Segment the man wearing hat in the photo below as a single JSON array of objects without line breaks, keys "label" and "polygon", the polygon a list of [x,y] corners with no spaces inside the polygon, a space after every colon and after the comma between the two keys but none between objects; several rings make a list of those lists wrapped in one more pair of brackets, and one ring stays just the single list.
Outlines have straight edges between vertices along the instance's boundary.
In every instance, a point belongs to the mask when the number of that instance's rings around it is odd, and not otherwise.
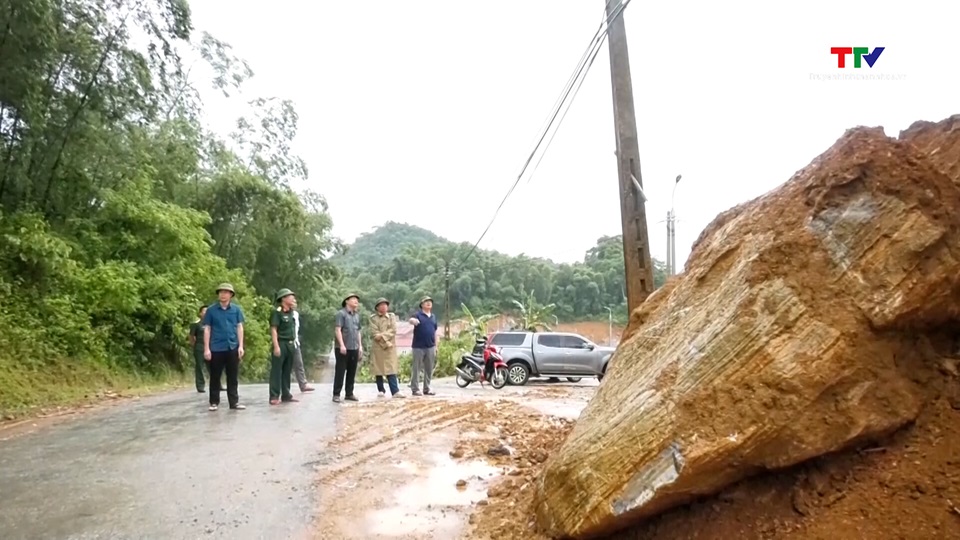
[{"label": "man wearing hat", "polygon": [[290,391],[293,362],[296,346],[296,322],[294,316],[294,309],[295,295],[290,289],[284,288],[279,291],[276,298],[277,308],[272,312],[270,324],[271,329],[272,351],[269,390],[271,405],[276,405],[282,402],[297,402]]},{"label": "man wearing hat", "polygon": [[341,402],[341,392],[346,385],[346,394],[345,399],[349,401],[359,401],[354,392],[355,378],[358,364],[363,355],[360,320],[358,312],[359,302],[359,296],[355,294],[350,294],[342,300],[342,309],[337,312],[335,319],[335,335],[336,339],[335,352],[335,378],[333,388],[333,402]]},{"label": "man wearing hat", "polygon": [[423,376],[423,395],[434,395],[431,386],[432,377],[436,364],[437,345],[436,336],[438,325],[436,317],[432,312],[432,298],[425,296],[420,300],[420,309],[409,321],[414,327],[412,346],[412,364],[411,383],[412,395],[417,396],[421,395],[419,384],[419,377],[422,370]]},{"label": "man wearing hat", "polygon": [[232,284],[222,283],[216,289],[219,301],[209,306],[203,319],[204,333],[203,343],[204,347],[204,359],[210,363],[210,387],[209,391],[210,411],[218,410],[220,398],[220,383],[222,371],[226,371],[228,401],[230,409],[243,411],[246,407],[239,404],[238,385],[238,374],[240,361],[244,355],[244,338],[243,329],[244,317],[242,309],[231,301],[235,294]]},{"label": "man wearing hat", "polygon": [[378,298],[375,305],[375,313],[370,316],[370,330],[373,338],[372,359],[372,371],[375,376],[379,397],[385,397],[384,377],[386,377],[392,397],[397,398],[406,397],[400,394],[397,375],[399,366],[396,345],[397,322],[394,314],[389,312],[389,301],[385,298]]}]

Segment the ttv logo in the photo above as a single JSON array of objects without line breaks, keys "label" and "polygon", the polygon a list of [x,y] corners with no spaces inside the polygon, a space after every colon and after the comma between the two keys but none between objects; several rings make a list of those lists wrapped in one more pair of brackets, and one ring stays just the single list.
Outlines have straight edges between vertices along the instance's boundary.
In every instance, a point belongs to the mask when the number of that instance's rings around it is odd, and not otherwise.
[{"label": "ttv logo", "polygon": [[885,48],[883,47],[875,47],[871,53],[867,47],[831,47],[831,54],[837,55],[837,68],[846,68],[846,59],[847,55],[852,54],[854,58],[854,68],[861,68],[861,60],[865,60],[868,66],[872,68]]}]

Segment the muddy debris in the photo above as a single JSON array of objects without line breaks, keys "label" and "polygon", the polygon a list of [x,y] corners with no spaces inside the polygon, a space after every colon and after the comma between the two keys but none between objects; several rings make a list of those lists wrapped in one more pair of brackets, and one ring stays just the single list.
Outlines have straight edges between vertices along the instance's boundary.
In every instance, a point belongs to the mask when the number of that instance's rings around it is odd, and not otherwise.
[{"label": "muddy debris", "polygon": [[[760,472],[786,469],[812,459],[883,438],[915,421],[930,398],[925,385],[916,381],[918,373],[938,372],[952,348],[937,335],[960,322],[960,188],[948,174],[956,157],[938,152],[936,163],[915,144],[886,137],[882,128],[855,128],[779,188],[720,215],[704,231],[693,248],[684,273],[658,290],[634,312],[601,386],[564,444],[549,457],[537,488],[537,524],[555,537],[585,538],[608,534],[706,496]],[[960,131],[951,121],[926,129],[927,148],[959,150]],[[816,503],[830,507],[846,499],[823,495]],[[808,513],[812,503],[800,498],[795,505]]]},{"label": "muddy debris", "polygon": [[487,456],[510,456],[513,452],[511,448],[503,444],[498,444],[487,449]]},{"label": "muddy debris", "polygon": [[[873,365],[855,353],[834,358],[842,366],[860,366],[840,384],[830,384],[830,366],[818,374],[825,389],[812,406],[796,400],[811,383],[803,365],[791,367],[799,381],[770,379],[749,385],[750,371],[726,387],[733,401],[719,401],[708,395],[698,403],[685,400],[676,387],[685,375],[684,351],[663,355],[671,361],[644,385],[635,377],[622,376],[620,383],[646,394],[647,407],[658,405],[650,391],[665,393],[670,410],[690,414],[702,427],[697,434],[708,441],[735,435],[729,444],[743,443],[744,431],[731,431],[731,410],[771,430],[782,407],[794,404],[795,429],[780,430],[781,452],[777,459],[750,463],[749,446],[733,468],[751,465],[740,480],[731,480],[616,533],[597,536],[611,540],[703,540],[796,538],[800,540],[938,538],[960,538],[960,429],[960,357],[956,332],[958,285],[943,271],[957,268],[957,193],[946,184],[960,181],[960,116],[942,122],[911,126],[913,139],[900,135],[909,145],[891,141],[875,130],[855,130],[797,176],[802,180],[818,175],[839,180],[835,190],[800,190],[811,211],[829,209],[837,216],[857,217],[844,211],[843,201],[854,200],[888,176],[882,195],[906,203],[899,224],[888,215],[875,219],[883,232],[859,251],[849,243],[858,228],[841,222],[832,239],[850,248],[850,263],[842,271],[824,272],[833,263],[814,249],[770,256],[747,277],[751,287],[792,268],[807,275],[806,315],[816,317],[843,311],[844,333],[881,360]],[[543,498],[506,483],[511,496],[491,499],[477,510],[478,519],[473,538],[540,540],[550,538],[529,518],[542,508]],[[536,428],[516,430],[517,459],[529,459],[531,486],[545,479],[532,455],[533,447],[549,457],[546,468],[561,466],[564,441],[592,442],[594,453],[629,460],[635,453],[618,455],[597,444],[598,425],[579,425],[569,437],[539,421]],[[758,205],[788,204],[791,193],[781,190],[725,213],[702,236],[695,251],[736,232],[731,224]],[[628,336],[655,349],[644,333],[663,338],[654,325],[658,312],[680,286],[675,279],[634,315]],[[615,416],[620,436],[631,437],[631,404],[616,400],[614,367],[590,406]],[[687,266],[705,286],[724,286],[714,275],[744,262],[734,250],[720,250],[720,257],[707,266]],[[812,428],[813,442],[824,443],[824,428],[835,430],[833,453],[805,457],[788,443],[797,439],[796,430]],[[805,325],[774,318],[774,325],[786,325],[785,338],[773,343],[778,348]],[[875,255],[869,268],[854,261],[886,241],[887,252]],[[592,470],[601,463],[582,452],[583,461],[568,471]],[[693,339],[685,351],[696,356],[710,352]],[[715,451],[692,455],[685,446],[687,462],[716,456]],[[775,349],[767,348],[765,362],[778,368]],[[910,244],[911,232],[927,232],[926,241]],[[623,370],[640,371],[643,360],[635,358]],[[667,426],[682,433],[691,424],[675,421]],[[760,303],[754,317],[779,306]],[[794,364],[813,361],[796,350]],[[785,211],[771,213],[784,221],[794,219]],[[671,306],[689,319],[690,313],[682,304]],[[849,438],[851,419],[860,428]],[[923,152],[937,153],[936,160],[926,160]],[[774,423],[762,423],[765,413],[773,416]],[[820,416],[804,417],[819,406]],[[886,199],[886,211],[898,203]],[[908,278],[890,280],[899,271]],[[585,412],[580,424],[592,422]],[[851,276],[862,283],[849,286]]]}]

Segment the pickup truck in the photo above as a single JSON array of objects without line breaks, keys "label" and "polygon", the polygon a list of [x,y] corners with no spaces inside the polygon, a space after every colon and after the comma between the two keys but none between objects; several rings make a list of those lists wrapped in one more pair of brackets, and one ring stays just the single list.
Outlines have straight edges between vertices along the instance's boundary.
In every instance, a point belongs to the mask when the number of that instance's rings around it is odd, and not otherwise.
[{"label": "pickup truck", "polygon": [[607,364],[615,349],[611,347],[600,346],[576,334],[556,332],[498,332],[491,336],[489,342],[499,349],[509,368],[508,375],[508,383],[512,385],[525,385],[530,377],[565,377],[571,382],[578,382],[584,377],[595,377],[601,381],[606,370]]}]

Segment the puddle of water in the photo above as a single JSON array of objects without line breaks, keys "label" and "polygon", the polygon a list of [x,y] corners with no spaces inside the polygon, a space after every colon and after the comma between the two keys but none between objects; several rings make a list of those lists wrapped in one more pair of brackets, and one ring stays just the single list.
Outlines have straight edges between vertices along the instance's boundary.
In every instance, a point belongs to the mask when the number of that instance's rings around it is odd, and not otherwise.
[{"label": "puddle of water", "polygon": [[410,462],[406,461],[399,461],[392,464],[397,468],[406,471],[414,471],[418,468],[416,465]]},{"label": "puddle of water", "polygon": [[586,402],[565,402],[546,400],[534,400],[525,400],[523,404],[533,408],[547,415],[555,416],[568,419],[577,420],[586,405]]},{"label": "puddle of water", "polygon": [[[396,467],[409,471],[410,483],[397,491],[394,506],[377,511],[368,516],[369,533],[388,537],[428,533],[434,537],[455,537],[462,524],[462,517],[452,507],[467,507],[485,498],[489,480],[500,473],[499,469],[483,462],[457,463],[446,454],[433,454],[433,465],[428,470],[420,469],[410,462],[395,462]],[[466,485],[457,485],[459,480],[466,480]]]}]

